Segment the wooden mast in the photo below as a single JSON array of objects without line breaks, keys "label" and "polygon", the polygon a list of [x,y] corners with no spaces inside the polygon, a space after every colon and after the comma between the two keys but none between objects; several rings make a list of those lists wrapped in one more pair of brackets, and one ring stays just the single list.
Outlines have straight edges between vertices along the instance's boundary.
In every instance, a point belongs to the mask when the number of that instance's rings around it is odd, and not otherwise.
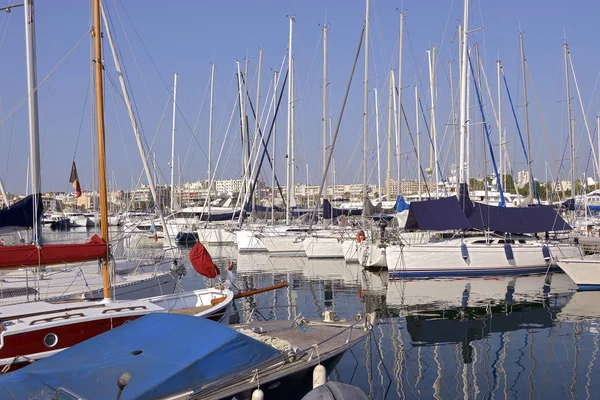
[{"label": "wooden mast", "polygon": [[[103,88],[103,69],[102,60],[101,37],[100,0],[93,0],[93,23],[92,34],[94,41],[94,55],[95,83],[96,105],[96,118],[98,138],[98,163],[99,185],[100,214],[101,234],[103,240],[108,243],[109,242],[108,225],[108,211],[106,170],[105,147],[104,103]],[[102,269],[104,292],[104,300],[110,300],[110,289],[108,265],[108,254],[104,260]]]}]

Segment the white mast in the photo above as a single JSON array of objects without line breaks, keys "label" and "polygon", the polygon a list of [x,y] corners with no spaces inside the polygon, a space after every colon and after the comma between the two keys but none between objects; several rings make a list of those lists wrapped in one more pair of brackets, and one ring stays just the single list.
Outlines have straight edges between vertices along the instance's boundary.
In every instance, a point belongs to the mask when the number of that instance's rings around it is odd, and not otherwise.
[{"label": "white mast", "polygon": [[[363,96],[363,200],[368,199],[367,184],[367,158],[368,136],[367,132],[368,130],[368,78],[369,56],[369,14],[370,8],[369,6],[370,0],[366,0],[365,23],[365,41],[364,64],[364,73]],[[363,223],[364,221],[364,213],[363,215]]]},{"label": "white mast", "polygon": [[[121,87],[136,141],[150,190],[155,204],[160,204],[160,200],[156,190],[155,182],[148,164],[148,158],[145,152],[138,125],[135,116],[123,75],[121,66],[112,36],[111,30],[109,28],[102,4],[101,5],[101,10],[105,28],[111,49],[119,82]],[[160,207],[158,207],[158,213],[163,227],[167,226],[166,225],[162,211]],[[165,237],[167,238],[168,246],[171,247],[171,240],[167,230],[165,228]]]},{"label": "white mast", "polygon": [[[326,23],[323,27],[323,50],[322,85],[322,122],[323,148],[322,161],[323,175],[327,174],[326,173],[327,155],[327,26]],[[327,197],[327,177],[325,177],[324,187],[325,191],[325,197]]]},{"label": "white mast", "polygon": [[[256,122],[255,127],[255,138],[256,142],[254,143],[253,148],[256,147],[256,152],[258,157],[260,149],[258,140],[260,127],[261,117],[260,108],[261,86],[262,67],[263,51],[262,47],[259,51],[258,70],[257,85],[257,89],[255,111],[255,118]],[[254,211],[256,208],[256,194],[252,192],[252,210]],[[250,187],[252,187],[253,182],[249,182]]]},{"label": "white mast", "polygon": [[419,123],[419,98],[418,87],[419,86],[415,85],[415,127],[416,129],[415,134],[417,138],[417,165],[418,187],[418,194],[419,202],[422,198],[422,186],[421,163],[421,153]]},{"label": "white mast", "polygon": [[293,132],[292,134],[293,126],[293,71],[293,62],[292,58],[293,50],[292,46],[293,42],[293,29],[294,17],[291,15],[289,26],[288,60],[288,75],[289,79],[288,90],[287,128],[287,160],[286,183],[286,225],[290,225],[291,221],[291,205],[293,194],[294,185],[293,180],[294,175],[293,170]]},{"label": "white mast", "polygon": [[573,127],[573,122],[571,105],[570,82],[569,70],[568,61],[568,52],[569,54],[568,44],[565,42],[563,46],[564,48],[564,60],[565,68],[566,88],[567,104],[568,124],[568,128],[570,144],[570,161],[571,169],[570,173],[571,187],[571,197],[575,197],[575,167],[574,163],[575,157],[574,132]]},{"label": "white mast", "polygon": [[[529,191],[528,198],[532,200],[535,189],[533,186],[534,184],[532,172],[532,166],[530,142],[529,117],[528,110],[527,85],[526,82],[526,63],[525,58],[523,38],[523,34],[519,32],[519,36],[521,55],[522,75],[523,85],[523,89],[525,117],[526,138],[527,154],[527,160],[526,160],[528,169]],[[569,108],[570,110],[570,103]]]},{"label": "white mast", "polygon": [[379,120],[378,99],[378,95],[377,88],[374,88],[375,104],[375,116],[376,138],[377,164],[378,189],[379,198],[382,196],[381,189],[381,169],[380,148],[379,125]]},{"label": "white mast", "polygon": [[[451,114],[452,134],[453,140],[455,147],[454,162],[455,164],[458,156],[457,148],[456,127],[456,118],[455,97],[454,78],[452,65],[453,65],[451,58],[448,62],[449,70],[450,89],[451,97]],[[455,183],[459,181],[457,180]]]},{"label": "white mast", "polygon": [[212,180],[212,162],[213,122],[213,113],[214,91],[214,80],[215,66],[213,63],[211,66],[211,84],[210,88],[209,123],[209,135],[208,158],[208,166],[207,171],[209,188],[208,189],[208,198],[207,203],[209,219],[211,214],[211,202]]},{"label": "white mast", "polygon": [[431,107],[430,112],[430,118],[431,134],[433,138],[433,143],[434,163],[433,168],[435,172],[435,182],[436,186],[435,190],[436,194],[436,198],[439,198],[439,177],[438,160],[437,139],[435,117],[435,60],[436,50],[434,46],[431,51],[428,51],[429,64],[430,86],[430,103]]},{"label": "white mast", "polygon": [[502,116],[502,108],[501,85],[501,72],[502,68],[501,61],[497,59],[497,88],[498,118],[499,140],[499,174],[502,186],[504,190],[507,190],[504,185],[503,166],[503,139]]},{"label": "white mast", "polygon": [[461,44],[461,58],[460,99],[459,107],[460,121],[460,138],[459,161],[459,184],[464,183],[468,183],[468,179],[466,176],[465,148],[465,144],[467,133],[467,110],[468,106],[467,101],[467,69],[468,25],[468,14],[469,0],[464,0],[464,9]]},{"label": "white mast", "polygon": [[403,56],[403,47],[404,25],[405,14],[400,11],[400,20],[399,43],[399,53],[398,78],[397,112],[396,119],[397,123],[396,128],[396,152],[397,174],[398,185],[397,188],[397,195],[400,195],[401,184],[400,186],[401,178],[401,150],[400,146],[401,142],[401,126],[402,104],[402,78]]},{"label": "white mast", "polygon": [[[34,196],[41,194],[40,159],[38,109],[37,84],[36,53],[34,11],[33,0],[24,0],[26,52],[27,74],[28,102],[29,120],[30,160],[29,166],[31,179],[31,192]],[[37,226],[33,231],[33,242],[37,243],[41,240],[39,226],[37,218],[33,218]],[[34,200],[34,215],[37,215],[37,199]]]},{"label": "white mast", "polygon": [[390,70],[389,83],[389,90],[388,113],[388,119],[387,142],[387,161],[386,182],[387,200],[389,201],[391,198],[391,154],[392,138],[391,134],[392,130],[392,110],[394,95],[394,89],[393,80],[394,74],[393,70]]},{"label": "white mast", "polygon": [[[271,224],[273,225],[275,220],[274,215],[275,186],[276,157],[276,117],[273,122],[273,139],[272,162],[271,190]],[[273,77],[273,94],[275,100],[277,97],[278,75],[278,72],[274,70]],[[274,105],[276,107],[275,102]]]},{"label": "white mast", "polygon": [[171,158],[170,166],[171,172],[171,192],[170,207],[172,212],[175,208],[175,188],[174,183],[175,167],[174,163],[175,159],[175,141],[176,121],[176,117],[177,107],[176,103],[177,83],[177,78],[178,76],[176,72],[174,75],[173,98],[173,105],[172,128],[172,135]]}]

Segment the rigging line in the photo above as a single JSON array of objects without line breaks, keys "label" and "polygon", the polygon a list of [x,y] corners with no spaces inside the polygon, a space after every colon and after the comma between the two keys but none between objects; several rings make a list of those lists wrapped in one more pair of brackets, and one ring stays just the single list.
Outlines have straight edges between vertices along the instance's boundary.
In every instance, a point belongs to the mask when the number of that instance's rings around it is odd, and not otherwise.
[{"label": "rigging line", "polygon": [[[209,91],[210,87],[210,76],[207,84],[206,87],[198,112],[195,123],[194,124],[194,129],[193,127],[194,132],[197,130],[201,114],[204,107],[208,91]],[[185,156],[183,165],[185,166],[187,162],[189,154],[191,149],[192,151],[192,158],[195,153],[195,149],[192,150],[192,143],[193,138],[191,137],[190,137]]]},{"label": "rigging line", "polygon": [[[540,118],[545,135],[548,146],[550,150],[551,155],[553,164],[558,175],[561,172],[557,163],[555,154],[550,140],[549,133],[543,114],[541,109],[541,105],[539,101],[539,97],[538,97],[530,70],[526,61],[525,63],[526,69],[528,73],[529,79],[534,97],[536,101],[536,105],[538,109],[539,115],[540,113]],[[562,192],[562,186],[561,189]]]},{"label": "rigging line", "polygon": [[115,117],[119,131],[123,144],[123,150],[124,150],[130,176],[134,175],[133,174],[130,161],[127,150],[127,145],[126,147],[125,139],[118,115],[115,99],[114,93],[120,93],[115,86],[115,82],[111,81],[113,89],[113,95],[110,96],[113,107],[113,110],[115,114]]},{"label": "rigging line", "polygon": [[[142,72],[140,68],[139,64],[132,47],[131,42],[128,35],[122,20],[121,15],[117,6],[115,0],[113,0],[114,7],[116,11],[118,19],[120,23],[124,33],[126,40],[128,44],[138,72],[140,76],[147,95],[150,103],[152,104],[152,100]],[[124,6],[120,0],[119,2],[121,5],[135,32],[141,41],[141,38],[131,20]],[[158,71],[155,64],[151,58],[151,61],[157,71]],[[142,41],[142,45],[146,51],[148,54],[148,52],[145,46]],[[159,72],[159,76],[162,81],[162,77]],[[111,20],[110,15],[109,16],[109,20]],[[107,9],[109,8],[105,7]],[[112,26],[112,20],[111,23]]]},{"label": "rigging line", "polygon": [[[0,23],[0,31],[4,31],[2,33],[2,37],[0,41],[0,51],[3,47],[3,46],[8,29],[8,25],[9,19],[8,19],[11,14],[10,12],[5,12],[1,22]],[[10,0],[8,5],[10,8],[12,2]],[[9,8],[5,9],[7,10],[7,11],[11,9]]]},{"label": "rigging line", "polygon": [[309,69],[309,71],[306,77],[304,88],[302,90],[300,95],[300,99],[295,99],[295,103],[296,102],[303,100],[307,89],[310,77],[311,76],[315,61],[316,57],[319,52],[321,45],[323,34],[323,32],[324,31],[320,30],[320,35],[318,40],[317,43]]},{"label": "rigging line", "polygon": [[[149,51],[130,17],[126,9],[123,5],[121,0],[118,0],[122,7],[126,17],[131,24],[131,26],[139,40],[151,63],[158,75],[166,91],[167,91],[170,95],[172,91],[165,81]],[[179,112],[181,118],[185,124],[192,134],[192,136],[198,145],[205,159],[208,159],[207,155],[204,150],[195,134],[192,129],[185,115],[180,108],[179,105],[176,105],[177,112]],[[120,15],[117,10],[117,14]]]},{"label": "rigging line", "polygon": [[[121,61],[121,70],[125,83],[126,88],[128,88],[129,95],[134,115],[141,115],[137,103],[137,99],[130,80],[127,66],[125,62],[125,58],[121,50],[117,36],[117,31],[114,27],[112,16],[108,7],[105,7],[105,16],[114,38],[114,46],[119,58]],[[136,120],[136,124],[141,135],[143,136],[143,132],[145,131],[142,120]],[[127,39],[130,46],[134,60],[137,67],[137,59],[136,59],[128,39],[127,34],[119,17],[126,39]],[[153,104],[148,92],[143,74],[140,73],[141,79],[144,86],[149,97],[149,101],[151,105]],[[118,9],[114,1],[113,3],[117,12],[119,18]]]},{"label": "rigging line", "polygon": [[87,36],[91,33],[91,29],[88,29],[85,33],[59,62],[38,84],[35,88],[18,102],[9,112],[0,119],[0,125],[4,123],[8,117],[9,117],[38,90],[40,86],[44,84],[63,63]]},{"label": "rigging line", "polygon": [[84,103],[83,107],[82,114],[79,125],[77,137],[73,156],[73,162],[75,159],[76,155],[79,141],[86,112],[87,105],[89,94],[89,89],[90,91],[89,85],[87,85],[86,94],[84,99]]},{"label": "rigging line", "polygon": [[[405,110],[403,105],[401,105],[401,109],[407,128],[409,135],[413,148],[414,153],[417,154],[417,151],[412,133],[412,132],[408,123],[408,121]],[[418,165],[418,169],[420,170],[422,176],[423,182],[427,182],[426,176],[423,169],[421,165]],[[427,194],[428,198],[431,199],[431,195],[429,185],[426,184]]]},{"label": "rigging line", "polygon": [[[419,98],[419,104],[422,116],[428,136],[432,149],[434,144],[426,117],[422,103],[421,98]],[[441,178],[442,178],[442,183],[444,180],[443,174],[442,172],[439,163],[439,158],[436,163],[436,167]],[[446,195],[448,195],[447,188],[445,184],[444,186],[444,190]],[[439,182],[436,182],[437,186]],[[432,179],[433,181],[433,176]]]}]

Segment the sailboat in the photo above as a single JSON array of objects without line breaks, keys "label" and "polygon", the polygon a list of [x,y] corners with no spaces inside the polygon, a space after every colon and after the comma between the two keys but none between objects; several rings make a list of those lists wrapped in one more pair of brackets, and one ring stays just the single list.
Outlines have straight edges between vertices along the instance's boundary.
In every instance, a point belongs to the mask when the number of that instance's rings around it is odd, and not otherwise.
[{"label": "sailboat", "polygon": [[346,351],[367,337],[371,324],[365,317],[355,321],[313,321],[300,318],[295,321],[276,320],[234,325],[230,328],[207,320],[181,315],[157,313],[144,317],[73,347],[48,359],[37,362],[19,371],[0,377],[0,394],[4,399],[41,398],[69,395],[75,398],[98,399],[121,398],[184,399],[249,399],[262,394],[262,398],[283,398],[291,393],[298,394],[311,389],[313,382],[313,369],[321,374],[320,383],[325,383],[326,376],[333,370]]},{"label": "sailboat", "polygon": [[[146,314],[172,311],[177,308],[187,308],[187,313],[199,316],[212,316],[216,313],[222,313],[233,300],[233,294],[227,281],[218,288],[200,290],[193,292],[133,301],[115,301],[111,299],[110,275],[109,268],[107,187],[106,183],[103,87],[103,62],[96,62],[96,94],[100,196],[100,209],[102,237],[94,236],[90,242],[82,244],[54,245],[37,244],[26,246],[2,246],[0,256],[4,270],[13,266],[49,264],[63,262],[71,257],[87,260],[98,259],[102,261],[103,289],[103,300],[86,302],[36,302],[0,307],[0,365],[6,371],[21,367],[32,361],[46,357]],[[100,12],[100,1],[93,2],[94,12],[93,31],[95,59],[102,60]],[[195,254],[196,265],[204,267],[200,271],[208,271],[210,277],[215,277],[217,269],[204,247],[197,247]],[[29,0],[24,3],[28,39],[33,40],[33,1]],[[32,147],[38,150],[37,132],[33,132]],[[39,179],[33,193],[34,198],[39,195]],[[33,171],[39,171],[39,157],[36,166]],[[34,228],[34,239],[38,238],[38,231]],[[33,51],[33,46],[28,46],[29,56]],[[35,172],[34,182],[40,178]],[[33,57],[28,57],[28,61],[33,61]]]}]

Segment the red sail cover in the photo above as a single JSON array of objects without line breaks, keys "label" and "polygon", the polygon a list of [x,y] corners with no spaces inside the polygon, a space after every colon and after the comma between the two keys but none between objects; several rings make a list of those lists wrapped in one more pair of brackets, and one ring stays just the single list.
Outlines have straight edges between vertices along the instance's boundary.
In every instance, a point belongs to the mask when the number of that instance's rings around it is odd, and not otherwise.
[{"label": "red sail cover", "polygon": [[45,266],[54,264],[71,263],[94,260],[101,258],[106,258],[107,252],[107,245],[105,241],[96,234],[88,242],[81,244],[44,244],[39,249],[34,245],[0,246],[0,269],[15,269],[30,266]]},{"label": "red sail cover", "polygon": [[216,265],[213,262],[211,257],[209,253],[203,245],[199,242],[197,242],[192,249],[189,254],[189,258],[192,265],[197,272],[202,275],[208,278],[214,278],[221,273],[220,272]]}]

